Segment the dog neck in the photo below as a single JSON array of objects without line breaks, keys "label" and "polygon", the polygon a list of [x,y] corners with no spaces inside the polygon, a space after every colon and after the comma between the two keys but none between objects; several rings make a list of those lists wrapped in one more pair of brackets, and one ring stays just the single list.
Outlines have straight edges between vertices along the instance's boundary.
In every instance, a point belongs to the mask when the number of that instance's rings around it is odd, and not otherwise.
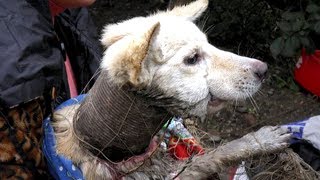
[{"label": "dog neck", "polygon": [[81,105],[74,120],[74,129],[77,136],[81,138],[80,145],[88,150],[94,155],[100,158],[110,160],[114,162],[124,160],[136,155],[143,154],[148,146],[153,136],[162,128],[164,124],[170,117],[164,109],[152,106],[140,95],[129,89],[131,88],[120,87],[109,80],[107,71],[102,71],[99,77],[90,91],[84,102]]}]

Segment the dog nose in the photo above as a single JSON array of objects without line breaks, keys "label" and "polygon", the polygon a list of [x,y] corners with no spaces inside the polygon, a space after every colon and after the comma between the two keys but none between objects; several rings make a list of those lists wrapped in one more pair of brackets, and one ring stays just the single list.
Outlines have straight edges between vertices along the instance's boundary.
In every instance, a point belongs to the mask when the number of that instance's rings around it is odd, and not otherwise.
[{"label": "dog nose", "polygon": [[266,63],[259,61],[257,61],[253,63],[253,72],[258,79],[262,81],[263,80],[265,79],[268,67]]}]

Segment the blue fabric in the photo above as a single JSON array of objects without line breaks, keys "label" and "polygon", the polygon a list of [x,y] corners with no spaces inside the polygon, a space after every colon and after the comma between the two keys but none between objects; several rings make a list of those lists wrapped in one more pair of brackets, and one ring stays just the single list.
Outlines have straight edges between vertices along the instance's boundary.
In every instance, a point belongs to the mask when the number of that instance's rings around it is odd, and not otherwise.
[{"label": "blue fabric", "polygon": [[294,122],[287,125],[288,132],[292,133],[294,137],[298,139],[302,139],[303,138],[303,134],[306,123],[306,122],[301,121],[299,122]]},{"label": "blue fabric", "polygon": [[303,121],[299,121],[290,123],[288,124],[282,125],[282,127],[286,128],[289,133],[292,133],[292,138],[290,140],[290,144],[292,144],[299,143],[302,138],[303,140],[303,135],[306,123],[304,119]]},{"label": "blue fabric", "polygon": [[319,150],[320,150],[320,130],[319,132],[320,126],[320,115],[316,116],[313,116],[303,120],[303,121],[294,122],[286,125],[283,125],[283,127],[287,129],[287,131],[292,133],[293,134],[293,138],[291,139],[290,143],[294,144],[295,143],[300,143],[301,140],[305,140],[312,144],[313,146]]},{"label": "blue fabric", "polygon": [[[43,126],[44,132],[44,138],[42,148],[43,148],[43,152],[47,160],[49,170],[53,177],[58,180],[67,180],[71,179],[76,180],[83,180],[84,178],[82,173],[80,169],[72,163],[73,162],[62,155],[56,153],[56,141],[54,131],[51,125],[51,118],[49,117],[44,120]],[[84,95],[80,95],[75,98],[70,99],[66,101],[57,107],[55,110],[56,111],[70,105],[79,104],[85,99],[86,95],[87,94],[82,94]]]}]

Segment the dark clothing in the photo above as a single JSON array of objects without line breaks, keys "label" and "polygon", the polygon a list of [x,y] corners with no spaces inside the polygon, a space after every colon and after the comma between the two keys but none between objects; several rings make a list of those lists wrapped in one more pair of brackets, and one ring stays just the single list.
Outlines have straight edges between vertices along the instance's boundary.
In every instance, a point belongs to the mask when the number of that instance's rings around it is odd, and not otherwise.
[{"label": "dark clothing", "polygon": [[43,118],[49,114],[52,107],[51,90],[55,87],[58,96],[57,100],[61,102],[70,98],[69,91],[64,63],[66,51],[72,65],[78,90],[83,90],[90,79],[96,71],[99,65],[102,53],[94,25],[89,17],[87,10],[83,8],[71,10],[67,10],[55,18],[55,26],[53,26],[52,20],[47,0],[0,0],[0,145],[0,179],[46,179],[49,177],[41,148],[42,136],[42,126]]},{"label": "dark clothing", "polygon": [[307,163],[316,171],[320,172],[320,150],[314,147],[310,142],[303,140],[296,140],[298,141],[290,145],[290,146],[293,150],[295,152]]},{"label": "dark clothing", "polygon": [[83,8],[72,10],[68,10],[56,17],[55,24],[55,28],[53,27],[48,2],[41,0],[12,0],[10,1],[0,0],[0,100],[1,106],[8,107],[12,107],[24,102],[27,102],[48,92],[55,86],[58,91],[58,95],[64,99],[69,99],[69,94],[64,66],[64,59],[65,53],[61,45],[60,40],[63,42],[69,56],[76,78],[78,91],[83,89],[98,67],[101,54],[101,50],[95,28],[91,20],[88,15],[88,11]]}]

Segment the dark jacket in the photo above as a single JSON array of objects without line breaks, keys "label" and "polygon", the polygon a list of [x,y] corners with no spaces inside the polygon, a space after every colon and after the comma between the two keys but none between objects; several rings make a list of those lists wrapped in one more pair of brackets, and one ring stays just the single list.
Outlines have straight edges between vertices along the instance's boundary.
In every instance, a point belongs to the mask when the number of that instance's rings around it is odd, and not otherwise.
[{"label": "dark jacket", "polygon": [[52,21],[47,0],[0,0],[0,106],[12,107],[24,102],[27,102],[37,97],[42,96],[50,91],[54,86],[58,91],[58,95],[63,100],[69,98],[69,92],[67,84],[64,62],[65,57],[64,46],[68,53],[76,79],[78,91],[83,89],[98,68],[102,53],[95,27],[89,17],[88,12],[85,8],[70,10],[64,12],[55,19],[55,27],[53,27]]}]

